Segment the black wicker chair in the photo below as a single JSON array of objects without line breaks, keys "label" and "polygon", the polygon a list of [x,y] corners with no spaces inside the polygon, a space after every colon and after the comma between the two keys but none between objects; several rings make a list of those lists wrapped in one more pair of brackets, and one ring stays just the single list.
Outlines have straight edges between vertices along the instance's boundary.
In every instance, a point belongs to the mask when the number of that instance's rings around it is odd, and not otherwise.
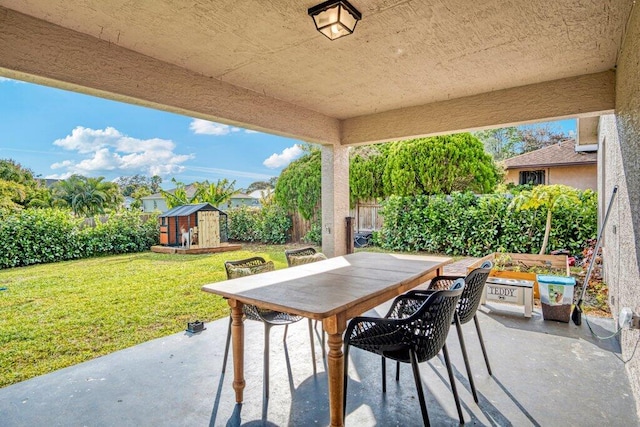
[{"label": "black wicker chair", "polygon": [[[318,253],[313,247],[307,247],[306,248],[285,250],[285,256],[289,267],[320,261],[327,258],[322,253]],[[322,342],[321,340],[323,358],[326,358],[325,347],[325,335],[323,329],[322,334]],[[309,318],[310,334],[311,330],[312,320]],[[318,320],[314,324],[317,327]]]},{"label": "black wicker chair", "polygon": [[385,318],[365,317],[357,317],[351,320],[345,332],[344,369],[344,407],[346,411],[348,354],[351,347],[356,347],[391,359],[405,363],[411,363],[422,414],[424,425],[430,426],[418,364],[435,357],[442,349],[460,421],[464,424],[464,420],[446,345],[446,340],[458,301],[463,291],[464,281],[460,279],[451,290],[433,292],[427,297],[420,296],[416,297],[401,295],[395,299],[389,312]]},{"label": "black wicker chair", "polygon": [[[270,330],[272,326],[283,325],[286,327],[290,324],[301,320],[303,316],[293,315],[288,313],[259,308],[253,305],[243,304],[243,311],[245,319],[264,322],[264,353],[263,382],[263,398],[265,403],[269,396],[269,342]],[[225,268],[227,275],[227,279],[232,279],[275,270],[273,262],[267,262],[261,257],[253,257],[251,258],[235,261],[225,261]],[[226,368],[230,344],[232,320],[230,315],[222,369],[223,374]],[[311,349],[312,355],[314,376],[316,373],[315,352],[313,339],[311,339]],[[309,337],[313,338],[311,329]],[[283,340],[286,340],[286,333]]]},{"label": "black wicker chair", "polygon": [[[489,375],[493,375],[492,374],[477,315],[477,311],[482,295],[484,291],[486,282],[492,267],[492,263],[488,260],[479,268],[474,269],[465,277],[463,277],[465,284],[464,290],[459,300],[453,321],[456,326],[457,332],[470,385],[475,402],[478,403],[478,398],[469,362],[461,326],[473,318]],[[407,295],[415,297],[421,296],[426,297],[431,293],[438,290],[448,289],[457,280],[461,279],[461,277],[455,276],[438,276],[431,280],[428,290],[417,290],[408,292]],[[398,367],[397,365],[396,380],[398,380]]]}]

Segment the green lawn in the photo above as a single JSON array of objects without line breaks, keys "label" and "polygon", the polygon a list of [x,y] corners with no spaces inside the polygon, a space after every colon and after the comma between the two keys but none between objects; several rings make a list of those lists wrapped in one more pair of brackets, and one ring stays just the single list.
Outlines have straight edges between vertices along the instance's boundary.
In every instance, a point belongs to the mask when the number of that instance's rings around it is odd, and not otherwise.
[{"label": "green lawn", "polygon": [[275,262],[277,268],[285,268],[284,246],[256,246],[245,250],[212,255],[171,255],[147,253],[112,256],[18,268],[0,271],[0,295],[0,387],[18,382],[156,338],[184,330],[188,321],[199,320],[210,321],[228,315],[228,306],[222,298],[199,290],[203,284],[224,280],[225,276],[223,264],[225,260],[246,258],[258,255]]}]

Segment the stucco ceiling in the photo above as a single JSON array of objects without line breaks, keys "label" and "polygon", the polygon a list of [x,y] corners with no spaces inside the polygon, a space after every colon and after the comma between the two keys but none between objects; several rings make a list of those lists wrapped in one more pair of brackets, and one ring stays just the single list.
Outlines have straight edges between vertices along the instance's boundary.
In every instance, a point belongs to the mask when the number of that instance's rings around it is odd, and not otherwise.
[{"label": "stucco ceiling", "polygon": [[66,0],[62,2],[47,0],[0,0],[0,5],[217,80],[333,118],[344,119],[444,101],[554,80],[603,72],[614,68],[632,3],[627,0],[588,1],[584,0],[475,0],[351,0],[363,15],[353,35],[331,42],[316,31],[306,9],[321,1],[279,0]]}]

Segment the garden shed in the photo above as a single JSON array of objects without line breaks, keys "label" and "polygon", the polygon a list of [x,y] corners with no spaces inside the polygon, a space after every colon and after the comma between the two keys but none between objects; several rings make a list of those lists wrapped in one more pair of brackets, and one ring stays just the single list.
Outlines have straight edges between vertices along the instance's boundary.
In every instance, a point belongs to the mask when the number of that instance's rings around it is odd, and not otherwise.
[{"label": "garden shed", "polygon": [[180,247],[186,249],[216,248],[227,241],[227,214],[208,203],[200,203],[180,206],[173,208],[159,216],[160,238],[160,244],[164,246]]}]

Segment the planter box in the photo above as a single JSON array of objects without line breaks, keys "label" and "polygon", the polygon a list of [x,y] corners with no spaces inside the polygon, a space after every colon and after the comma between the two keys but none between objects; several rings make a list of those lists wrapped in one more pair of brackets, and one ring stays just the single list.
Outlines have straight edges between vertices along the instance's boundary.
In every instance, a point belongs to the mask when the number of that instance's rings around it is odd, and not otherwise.
[{"label": "planter box", "polygon": [[[511,253],[492,253],[478,260],[468,267],[468,272],[480,266],[484,261],[489,260],[495,263],[495,258],[499,256],[509,256],[512,262],[520,264],[522,268],[533,267],[551,268],[560,270],[565,272],[566,276],[570,276],[570,270],[568,256],[564,255],[542,255]],[[502,278],[509,279],[526,280],[534,282],[534,298],[539,298],[539,292],[537,278],[537,274],[532,272],[510,271],[500,271],[493,269],[490,274],[490,277]]]}]

